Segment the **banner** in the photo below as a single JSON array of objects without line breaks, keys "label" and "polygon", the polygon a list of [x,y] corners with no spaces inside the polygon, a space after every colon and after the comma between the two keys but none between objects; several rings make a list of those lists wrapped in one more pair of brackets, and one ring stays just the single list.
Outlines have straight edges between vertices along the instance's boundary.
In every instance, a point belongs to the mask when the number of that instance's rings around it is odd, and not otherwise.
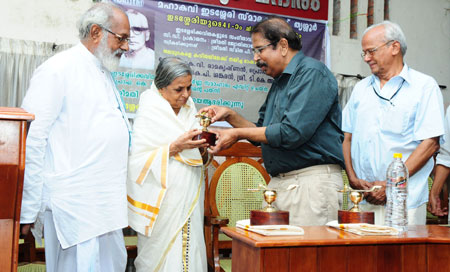
[{"label": "banner", "polygon": [[328,20],[328,0],[186,0],[182,2],[194,2],[224,7],[263,12],[269,12],[275,14],[296,17],[307,19],[322,20]]},{"label": "banner", "polygon": [[[252,26],[268,15],[250,11],[208,6],[194,3],[165,1],[115,0],[115,2],[126,10],[130,21],[130,52],[122,56],[121,65],[118,71],[112,73],[124,101],[127,112],[133,117],[138,107],[140,93],[149,88],[154,76],[154,71],[160,58],[171,56],[177,56],[189,63],[193,70],[192,97],[198,109],[208,105],[218,105],[230,107],[251,121],[257,121],[259,108],[264,101],[273,79],[262,72],[255,64],[253,59],[251,38],[249,32]],[[302,52],[325,63],[326,44],[325,39],[326,27],[325,22],[299,19],[288,17],[287,21],[302,38],[303,47]]]}]

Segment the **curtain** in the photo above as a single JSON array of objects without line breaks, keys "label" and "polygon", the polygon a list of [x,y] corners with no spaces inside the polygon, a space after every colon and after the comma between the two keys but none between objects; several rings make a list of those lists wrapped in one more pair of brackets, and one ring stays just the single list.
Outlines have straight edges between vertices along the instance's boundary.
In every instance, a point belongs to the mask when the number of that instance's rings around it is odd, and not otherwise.
[{"label": "curtain", "polygon": [[362,78],[360,75],[353,76],[340,74],[334,74],[338,83],[338,89],[339,101],[341,108],[342,109],[343,109],[350,98],[352,91],[354,87]]},{"label": "curtain", "polygon": [[0,107],[20,107],[24,96],[28,88],[30,80],[35,69],[42,63],[50,57],[59,52],[67,49],[73,46],[68,44],[62,45],[57,45],[52,43],[44,42],[17,40],[5,38],[0,38]]}]

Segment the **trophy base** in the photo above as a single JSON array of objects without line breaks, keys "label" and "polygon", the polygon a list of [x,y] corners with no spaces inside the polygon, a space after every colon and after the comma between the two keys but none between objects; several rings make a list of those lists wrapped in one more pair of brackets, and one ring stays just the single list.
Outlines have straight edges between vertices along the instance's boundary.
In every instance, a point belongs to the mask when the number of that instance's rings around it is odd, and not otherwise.
[{"label": "trophy base", "polygon": [[206,139],[206,143],[207,143],[211,146],[215,146],[216,140],[216,134],[209,132],[205,131],[201,131],[203,132],[195,137],[193,137],[197,140]]},{"label": "trophy base", "polygon": [[250,225],[289,225],[289,212],[287,211],[281,211],[269,212],[258,210],[252,210],[250,213]]},{"label": "trophy base", "polygon": [[338,210],[338,223],[342,224],[351,223],[363,223],[374,224],[374,212],[354,212],[342,210]]}]

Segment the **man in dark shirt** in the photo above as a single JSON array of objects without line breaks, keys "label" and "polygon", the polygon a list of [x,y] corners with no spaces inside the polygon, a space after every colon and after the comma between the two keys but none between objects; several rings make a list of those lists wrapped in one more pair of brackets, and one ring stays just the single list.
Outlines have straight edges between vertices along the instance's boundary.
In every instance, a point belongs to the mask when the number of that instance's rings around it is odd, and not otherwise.
[{"label": "man in dark shirt", "polygon": [[[301,51],[301,40],[292,28],[280,17],[271,17],[256,24],[251,31],[254,59],[262,71],[274,79],[265,102],[260,109],[258,121],[255,125],[227,107],[211,106],[201,109],[200,112],[207,112],[212,118],[212,122],[226,120],[235,128],[217,131],[218,141],[215,147],[211,147],[211,152],[216,153],[220,150],[228,148],[238,140],[245,139],[261,144],[265,167],[272,177],[269,187],[279,189],[275,206],[280,209],[290,211],[290,223],[296,225],[322,225],[337,218],[340,200],[338,190],[343,187],[341,170],[344,165],[342,151],[343,134],[340,128],[341,120],[341,111],[338,101],[338,89],[336,79],[323,63],[304,55]],[[291,184],[294,189],[289,191],[284,190]]]}]

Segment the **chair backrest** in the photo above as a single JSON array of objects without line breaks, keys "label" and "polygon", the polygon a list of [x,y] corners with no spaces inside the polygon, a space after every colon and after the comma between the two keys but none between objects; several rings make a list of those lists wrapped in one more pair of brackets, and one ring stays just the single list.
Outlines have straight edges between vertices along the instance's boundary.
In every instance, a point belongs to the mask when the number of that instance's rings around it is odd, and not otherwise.
[{"label": "chair backrest", "polygon": [[229,226],[235,226],[236,221],[249,218],[251,210],[261,209],[263,200],[262,192],[254,192],[247,190],[252,188],[256,189],[260,185],[266,185],[270,182],[270,177],[262,165],[262,156],[260,148],[246,142],[238,142],[228,149],[217,154],[217,156],[225,156],[225,161],[220,165],[216,159],[213,163],[217,168],[211,179],[209,189],[209,205],[212,216],[219,216],[229,218]]},{"label": "chair backrest", "polygon": [[[347,210],[352,207],[349,207],[349,194],[350,193],[346,192],[342,194],[343,200],[341,209],[346,211]],[[350,186],[349,183],[348,177],[345,170],[342,170],[342,175],[344,187],[346,186]]]}]

